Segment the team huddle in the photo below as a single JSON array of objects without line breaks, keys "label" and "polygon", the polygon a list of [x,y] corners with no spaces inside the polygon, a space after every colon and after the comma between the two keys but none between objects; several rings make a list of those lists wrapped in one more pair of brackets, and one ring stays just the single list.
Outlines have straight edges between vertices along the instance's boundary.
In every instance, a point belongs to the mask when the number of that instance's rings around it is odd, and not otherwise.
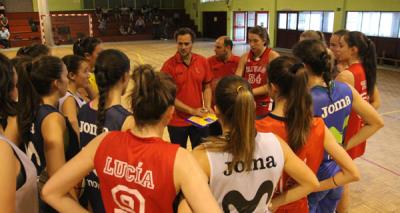
[{"label": "team huddle", "polygon": [[[15,58],[9,59],[0,53],[0,167],[3,171],[0,180],[0,209],[4,212],[236,212],[309,212],[322,213],[347,212],[349,207],[349,183],[360,180],[360,174],[353,160],[364,154],[367,139],[383,127],[383,120],[376,111],[380,104],[379,90],[376,85],[376,56],[374,44],[361,32],[341,30],[333,33],[328,46],[322,34],[315,31],[305,31],[292,50],[293,56],[281,56],[269,47],[269,38],[265,29],[258,26],[249,30],[248,37],[250,51],[239,57],[232,54],[233,42],[228,36],[220,36],[214,44],[215,55],[206,58],[191,51],[196,35],[188,27],[175,31],[177,53],[165,61],[159,73],[149,64],[137,65],[131,71],[131,62],[125,53],[115,49],[103,49],[102,42],[94,37],[84,37],[73,44],[73,54],[59,58],[51,55],[50,49],[44,45],[35,44],[19,49]],[[188,121],[191,116],[205,117],[214,113],[219,120],[204,128]],[[124,94],[130,98],[129,107],[121,105]],[[162,140],[165,127],[172,142]],[[192,151],[186,149],[189,137]],[[127,90],[130,80],[134,86]]]}]

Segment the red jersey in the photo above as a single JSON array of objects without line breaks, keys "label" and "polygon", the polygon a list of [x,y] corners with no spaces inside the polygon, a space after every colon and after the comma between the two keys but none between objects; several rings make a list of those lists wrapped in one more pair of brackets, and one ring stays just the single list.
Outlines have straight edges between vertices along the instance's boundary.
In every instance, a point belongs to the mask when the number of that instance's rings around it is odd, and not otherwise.
[{"label": "red jersey", "polygon": [[[363,67],[361,63],[356,63],[351,65],[348,69],[353,75],[354,79],[354,87],[362,97],[364,100],[369,101],[369,97],[367,91],[367,84],[365,72]],[[345,144],[347,144],[348,140],[356,134],[361,128],[364,124],[361,118],[357,113],[352,110],[349,117],[348,126],[345,135]],[[366,143],[365,141],[360,144],[347,151],[350,156],[354,159],[363,155],[365,151]]]},{"label": "red jersey", "polygon": [[[175,55],[166,61],[163,65],[161,69],[162,72],[165,72],[171,75],[175,82],[177,87],[177,93],[176,98],[185,104],[193,108],[199,108],[203,107],[203,86],[208,83],[211,83],[213,77],[209,66],[206,58],[197,54],[192,53],[191,61],[189,67],[184,63],[179,53],[176,53]],[[169,124],[171,126],[190,126],[191,124],[185,120],[192,115],[187,114],[176,109],[172,118]]]},{"label": "red jersey", "polygon": [[[307,142],[303,147],[296,151],[296,155],[307,164],[307,165],[315,174],[317,173],[323,158],[324,150],[325,125],[322,118],[313,118],[312,125]],[[256,121],[256,128],[258,132],[271,132],[277,135],[287,142],[288,137],[284,118],[271,114],[262,119]],[[308,205],[307,196],[299,200],[283,206],[279,208],[277,212],[290,212],[307,213],[309,212]],[[279,182],[274,197],[286,191],[296,184],[296,182],[284,172],[283,173],[281,179]]]},{"label": "red jersey", "polygon": [[176,193],[173,176],[174,162],[179,145],[170,144],[159,138],[140,138],[134,135],[129,131],[124,132],[118,131],[112,131],[103,139],[96,152],[94,160],[94,167],[100,182],[100,189],[106,212],[173,212],[172,206]]},{"label": "red jersey", "polygon": [[[252,51],[249,52],[243,76],[249,83],[253,89],[265,85],[267,81],[267,66],[269,63],[269,54],[272,48],[266,48],[258,61],[254,60],[254,56]],[[269,96],[265,95],[261,95],[259,96],[255,96],[256,106],[256,115],[260,116],[261,115],[265,115],[272,110],[272,100]]]},{"label": "red jersey", "polygon": [[234,75],[237,68],[240,60],[240,56],[231,55],[231,56],[226,62],[222,61],[220,61],[215,55],[213,56],[212,56],[207,59],[210,66],[210,70],[212,71],[214,78],[211,84],[213,101],[212,105],[215,105],[215,92],[216,86],[219,80],[224,77],[231,75]]}]

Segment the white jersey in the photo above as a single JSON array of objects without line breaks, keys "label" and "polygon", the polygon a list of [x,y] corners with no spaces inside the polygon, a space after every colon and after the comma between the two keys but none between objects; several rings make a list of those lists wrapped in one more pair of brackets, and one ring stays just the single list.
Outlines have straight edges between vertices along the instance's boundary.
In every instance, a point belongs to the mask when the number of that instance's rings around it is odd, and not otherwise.
[{"label": "white jersey", "polygon": [[228,166],[232,161],[232,155],[225,152],[216,152],[207,150],[207,153],[210,166],[210,187],[213,194],[224,212],[268,212],[267,206],[271,199],[281,175],[284,165],[284,158],[280,143],[273,133],[258,133],[255,140],[255,149],[250,171],[245,171],[243,162],[239,162],[235,165],[233,165],[232,170],[228,170]]},{"label": "white jersey", "polygon": [[[34,165],[28,157],[13,143],[1,135],[0,136],[0,140],[2,140],[9,144],[12,148],[16,157],[19,161],[21,165],[20,170],[21,170],[19,176],[21,173],[25,173],[25,181],[22,186],[21,186],[16,190],[16,194],[15,205],[16,203],[15,212],[18,213],[39,213],[39,205],[37,183],[37,174],[36,169]],[[9,163],[15,163],[13,162],[6,162]]]},{"label": "white jersey", "polygon": [[85,103],[86,105],[86,101],[79,95],[79,93],[74,94],[69,91],[67,91],[64,97],[60,98],[59,101],[59,107],[58,107],[60,112],[62,112],[62,107],[66,99],[71,96],[75,99],[76,103],[78,108],[81,108]]}]

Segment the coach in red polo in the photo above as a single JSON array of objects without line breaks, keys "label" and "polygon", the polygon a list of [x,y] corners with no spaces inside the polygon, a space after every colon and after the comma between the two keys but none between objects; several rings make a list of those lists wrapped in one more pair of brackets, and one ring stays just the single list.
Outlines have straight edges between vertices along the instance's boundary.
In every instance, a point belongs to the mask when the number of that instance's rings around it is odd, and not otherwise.
[{"label": "coach in red polo", "polygon": [[[211,84],[212,90],[212,106],[216,105],[215,104],[215,91],[218,81],[222,78],[230,75],[234,75],[239,63],[240,57],[232,54],[233,43],[231,39],[227,36],[222,36],[217,38],[214,45],[214,49],[215,55],[208,58],[208,62],[214,78]],[[217,136],[222,134],[222,130],[219,122],[215,122],[209,126],[209,134],[213,136]]]},{"label": "coach in red polo", "polygon": [[177,94],[175,102],[175,112],[168,126],[168,130],[170,137],[172,143],[180,144],[180,146],[186,148],[187,139],[189,136],[193,148],[200,144],[201,138],[208,136],[208,128],[201,128],[191,125],[186,119],[193,115],[204,117],[208,112],[212,111],[211,104],[211,98],[212,94],[211,87],[211,82],[213,78],[206,58],[198,54],[192,53],[192,48],[195,37],[194,32],[188,28],[181,28],[176,31],[174,36],[177,43],[177,53],[166,61],[160,70],[169,74],[173,77],[177,86]]}]

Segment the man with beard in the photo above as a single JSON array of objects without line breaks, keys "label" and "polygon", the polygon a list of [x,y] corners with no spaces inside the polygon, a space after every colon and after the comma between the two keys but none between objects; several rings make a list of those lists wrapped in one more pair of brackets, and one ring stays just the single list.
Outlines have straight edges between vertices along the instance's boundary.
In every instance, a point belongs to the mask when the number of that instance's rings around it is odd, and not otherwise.
[{"label": "man with beard", "polygon": [[202,128],[193,125],[186,120],[193,115],[203,117],[207,115],[207,113],[212,112],[211,103],[212,93],[211,88],[212,74],[206,58],[198,54],[192,53],[192,48],[195,37],[195,33],[190,28],[181,28],[176,31],[174,36],[177,43],[177,53],[166,61],[160,70],[169,74],[175,81],[177,88],[177,92],[175,102],[175,111],[171,120],[168,125],[168,130],[171,142],[176,144],[180,144],[180,146],[186,148],[187,140],[189,135],[193,149],[200,143],[201,139],[208,136],[208,127]]}]

